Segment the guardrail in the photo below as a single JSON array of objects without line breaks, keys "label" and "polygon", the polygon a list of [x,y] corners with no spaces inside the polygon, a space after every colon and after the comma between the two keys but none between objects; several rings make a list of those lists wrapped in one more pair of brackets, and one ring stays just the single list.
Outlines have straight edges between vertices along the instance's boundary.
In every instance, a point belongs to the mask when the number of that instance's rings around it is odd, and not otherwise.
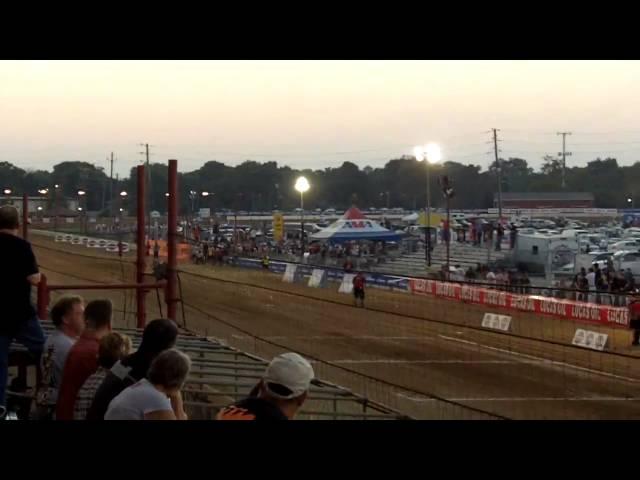
[{"label": "guardrail", "polygon": [[[498,290],[499,286],[494,284],[479,284],[447,282],[423,278],[408,277],[372,272],[363,272],[368,285],[416,295],[429,295],[448,300],[500,308],[525,313],[536,313],[588,324],[598,324],[609,327],[629,328],[629,312],[627,308],[579,301],[560,299],[531,294],[502,291]],[[328,281],[342,282],[345,274],[344,270],[292,262],[270,261],[269,270],[276,273],[284,273],[288,264],[296,265],[297,273],[304,277],[311,277],[313,270],[324,270]],[[243,257],[233,259],[232,265],[256,269],[263,268],[260,260]],[[590,292],[594,297],[598,292]]]}]

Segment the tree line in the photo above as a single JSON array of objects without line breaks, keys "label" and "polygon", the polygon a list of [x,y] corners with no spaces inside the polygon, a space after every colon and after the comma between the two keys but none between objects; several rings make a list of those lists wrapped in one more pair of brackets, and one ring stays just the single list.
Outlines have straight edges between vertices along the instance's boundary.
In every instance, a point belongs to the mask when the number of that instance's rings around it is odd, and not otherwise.
[{"label": "tree line", "polygon": [[[328,208],[344,209],[354,204],[364,208],[401,207],[407,209],[420,209],[426,204],[426,178],[425,165],[410,156],[389,160],[383,168],[365,167],[361,170],[355,163],[345,162],[339,167],[314,170],[298,170],[272,162],[247,161],[234,167],[210,160],[196,170],[179,173],[180,205],[182,214],[202,208],[254,211],[289,210],[300,206],[300,197],[293,187],[297,176],[305,175],[312,187],[304,196],[305,209]],[[132,212],[136,201],[136,169],[132,167],[129,177],[111,181],[104,169],[87,162],[67,161],[54,165],[51,171],[22,169],[8,162],[0,162],[0,188],[37,195],[38,189],[48,188],[50,196],[55,184],[59,184],[59,195],[76,199],[78,189],[86,190],[85,207],[91,211],[101,211],[120,205],[119,192],[128,191],[124,206]],[[633,197],[640,182],[640,162],[627,166],[620,166],[615,158],[598,158],[581,167],[571,167],[566,170],[566,191],[594,193],[597,208],[623,208],[629,205],[626,198]],[[483,171],[480,166],[449,161],[439,165],[431,165],[431,194],[433,207],[445,206],[438,179],[447,174],[455,190],[451,208],[467,209],[492,207],[498,184],[496,164]],[[523,158],[500,159],[503,192],[544,192],[561,191],[561,162],[553,157],[545,157],[542,167],[536,172]],[[166,192],[168,177],[167,164],[151,163],[150,168],[150,205],[153,210],[166,211]],[[209,192],[209,196],[202,196],[202,192]]]}]

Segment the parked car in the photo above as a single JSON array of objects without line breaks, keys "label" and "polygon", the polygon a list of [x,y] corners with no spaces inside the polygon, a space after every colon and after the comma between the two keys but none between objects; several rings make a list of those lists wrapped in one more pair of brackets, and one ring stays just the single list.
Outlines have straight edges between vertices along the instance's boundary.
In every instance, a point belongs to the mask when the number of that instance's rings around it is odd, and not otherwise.
[{"label": "parked car", "polygon": [[640,249],[640,239],[630,239],[628,240],[623,240],[609,245],[607,250],[614,252],[625,250],[635,250]]},{"label": "parked car", "polygon": [[596,263],[601,270],[607,265],[607,259],[612,258],[615,252],[591,252],[591,255],[593,255],[592,263],[595,267]]},{"label": "parked car", "polygon": [[634,275],[640,275],[640,251],[622,251],[615,253],[613,257],[614,268],[623,270],[630,269]]}]

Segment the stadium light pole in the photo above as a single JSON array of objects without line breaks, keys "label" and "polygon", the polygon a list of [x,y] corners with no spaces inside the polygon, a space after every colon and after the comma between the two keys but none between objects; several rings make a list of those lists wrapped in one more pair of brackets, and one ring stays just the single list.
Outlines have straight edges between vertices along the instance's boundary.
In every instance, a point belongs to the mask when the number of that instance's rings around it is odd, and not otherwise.
[{"label": "stadium light pole", "polygon": [[85,201],[85,206],[84,210],[81,204],[82,202],[82,198],[86,196],[86,191],[82,189],[77,190],[77,194],[79,198],[79,204],[78,211],[81,212],[81,222],[82,222],[81,226],[82,232],[83,230],[86,235],[86,203]]},{"label": "stadium light pole", "polygon": [[303,260],[304,258],[305,243],[304,232],[304,193],[309,190],[310,186],[308,181],[305,176],[300,176],[296,181],[295,185],[295,189],[300,193],[301,217],[301,254]]},{"label": "stadium light pole", "polygon": [[52,206],[54,213],[54,232],[57,232],[58,220],[57,203],[58,191],[60,187],[60,184],[54,184],[54,190],[53,195]]},{"label": "stadium light pole", "polygon": [[119,193],[121,200],[121,205],[119,209],[121,220],[122,223],[124,209],[124,205],[128,195],[128,192],[124,191],[122,191]]},{"label": "stadium light pole", "polygon": [[209,208],[209,216],[210,222],[212,221],[213,217],[213,215],[212,200],[215,194],[215,193],[207,191],[203,191],[202,193],[201,191],[201,198],[202,196],[205,200],[204,204],[206,205],[206,208]]},{"label": "stadium light pole", "polygon": [[439,163],[442,157],[440,148],[436,143],[431,143],[423,146],[416,146],[414,149],[414,155],[417,161],[424,161],[426,169],[426,223],[427,225],[425,239],[425,259],[427,267],[431,267],[431,222],[430,215],[431,211],[430,190],[430,170],[429,165]]}]

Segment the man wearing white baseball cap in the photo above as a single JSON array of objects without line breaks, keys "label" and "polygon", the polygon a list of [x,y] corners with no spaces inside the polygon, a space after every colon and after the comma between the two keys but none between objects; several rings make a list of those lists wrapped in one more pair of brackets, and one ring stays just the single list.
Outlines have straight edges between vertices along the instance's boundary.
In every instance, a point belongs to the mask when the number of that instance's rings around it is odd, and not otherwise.
[{"label": "man wearing white baseball cap", "polygon": [[307,398],[307,394],[314,376],[313,368],[307,360],[295,353],[291,352],[279,355],[273,358],[260,382],[253,390],[249,397],[220,410],[215,419],[220,420],[282,420],[293,419],[296,414]]}]

